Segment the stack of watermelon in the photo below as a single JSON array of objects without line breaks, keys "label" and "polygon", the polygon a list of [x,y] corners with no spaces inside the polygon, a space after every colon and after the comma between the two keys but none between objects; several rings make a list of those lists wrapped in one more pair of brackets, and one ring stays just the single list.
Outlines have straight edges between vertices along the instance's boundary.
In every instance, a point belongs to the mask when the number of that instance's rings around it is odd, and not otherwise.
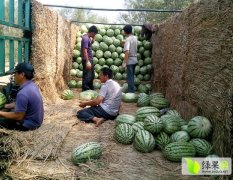
[{"label": "stack of watermelon", "polygon": [[[114,74],[114,78],[117,80],[126,80],[126,73],[125,69],[121,67],[124,57],[123,49],[120,43],[125,39],[123,31],[123,26],[97,26],[99,32],[96,36],[96,40],[92,45],[93,54],[93,58],[95,73],[95,79],[99,78],[99,74],[102,67],[107,67],[111,68]],[[134,35],[136,35],[138,39],[138,52],[137,56],[138,60],[138,63],[135,69],[135,88],[140,92],[148,93],[151,89],[151,85],[146,81],[150,81],[151,77],[152,68],[151,49],[151,43],[140,36],[141,31],[141,27],[134,27],[133,29]],[[81,54],[81,36],[87,32],[88,26],[82,25],[79,32],[76,33],[77,39],[75,48],[73,51],[73,61],[72,68],[70,72],[73,81],[78,79],[74,77],[81,78],[83,69],[81,61],[82,61]],[[81,80],[79,80],[75,83],[69,83],[69,87],[74,88],[80,88]],[[95,81],[94,88],[96,89],[100,88],[101,85],[99,81]],[[128,84],[126,83],[122,85],[124,87]],[[124,88],[125,92],[127,92],[127,88]]]},{"label": "stack of watermelon", "polygon": [[[211,134],[212,130],[212,126],[209,120],[202,116],[197,116],[192,118],[189,122],[184,120],[179,113],[175,110],[170,110],[166,112],[166,114],[161,116],[159,109],[169,107],[169,103],[164,97],[161,93],[155,93],[150,96],[149,100],[153,106],[148,106],[140,107],[137,111],[134,118],[132,115],[120,115],[120,121],[118,120],[117,127],[115,131],[115,136],[117,141],[124,144],[130,144],[133,143],[133,147],[137,150],[145,153],[153,151],[154,148],[161,150],[166,158],[171,161],[175,161],[176,162],[181,161],[182,157],[205,157],[211,155],[213,152],[212,146],[208,139]],[[138,102],[140,104],[148,104],[145,94],[139,94],[139,99],[143,98],[142,103]],[[124,143],[126,137],[131,139]],[[156,99],[156,101],[152,99]]]}]

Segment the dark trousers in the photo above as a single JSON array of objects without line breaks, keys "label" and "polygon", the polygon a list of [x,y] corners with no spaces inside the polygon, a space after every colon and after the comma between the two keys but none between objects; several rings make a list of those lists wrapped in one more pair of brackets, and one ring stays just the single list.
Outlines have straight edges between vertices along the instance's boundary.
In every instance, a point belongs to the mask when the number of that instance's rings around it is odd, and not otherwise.
[{"label": "dark trousers", "polygon": [[0,118],[0,128],[3,127],[11,130],[26,131],[31,130],[23,126],[21,122],[14,120],[2,118]]},{"label": "dark trousers", "polygon": [[100,106],[94,106],[92,107],[86,108],[78,111],[77,114],[77,118],[81,120],[82,121],[87,121],[85,122],[91,121],[94,117],[103,118],[106,120],[111,119],[109,120],[113,120],[118,116],[112,116],[105,112],[103,108]]},{"label": "dark trousers", "polygon": [[87,70],[86,67],[86,61],[84,60],[82,60],[83,70],[82,85],[82,91],[89,90],[94,90],[93,84],[94,76],[94,70],[93,61],[90,61],[92,65],[92,66],[91,70]]},{"label": "dark trousers", "polygon": [[135,89],[134,91],[134,80],[135,66],[137,65],[133,64],[129,64],[131,65],[127,65],[127,76],[128,90],[129,93],[134,93]]}]

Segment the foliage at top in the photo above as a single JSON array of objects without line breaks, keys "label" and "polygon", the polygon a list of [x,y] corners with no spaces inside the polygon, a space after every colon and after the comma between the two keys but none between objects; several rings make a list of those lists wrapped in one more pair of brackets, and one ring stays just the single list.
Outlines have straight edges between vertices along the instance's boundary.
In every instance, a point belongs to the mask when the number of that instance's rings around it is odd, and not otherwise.
[{"label": "foliage at top", "polygon": [[[167,10],[182,10],[186,8],[192,3],[196,2],[198,0],[125,0],[125,5],[124,3],[125,8],[130,9],[148,9]],[[118,19],[123,23],[136,24],[141,24],[150,23],[157,24],[165,20],[169,17],[175,14],[176,13],[160,12],[146,12],[142,11],[144,12],[125,12],[120,14]]]}]

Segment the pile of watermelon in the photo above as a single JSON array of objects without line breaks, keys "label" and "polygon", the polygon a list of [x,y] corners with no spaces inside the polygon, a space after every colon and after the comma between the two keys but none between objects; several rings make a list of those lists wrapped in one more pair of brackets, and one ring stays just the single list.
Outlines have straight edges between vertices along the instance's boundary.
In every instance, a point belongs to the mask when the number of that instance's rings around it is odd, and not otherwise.
[{"label": "pile of watermelon", "polygon": [[135,149],[140,152],[147,153],[151,152],[155,149],[161,150],[165,158],[171,161],[177,162],[181,161],[182,157],[204,157],[212,155],[213,151],[211,143],[208,140],[211,134],[212,130],[212,126],[210,122],[206,117],[200,116],[194,116],[191,120],[187,121],[183,119],[179,113],[175,110],[169,110],[164,114],[161,113],[164,108],[169,108],[170,102],[160,93],[155,93],[150,95],[144,94],[139,94],[138,103],[141,107],[137,110],[135,116],[131,115],[123,114],[119,115],[116,120],[117,124],[115,131],[115,138],[119,143],[126,144],[132,144]]},{"label": "pile of watermelon", "polygon": [[[124,57],[123,48],[120,43],[125,39],[123,31],[123,26],[106,26],[97,26],[99,32],[96,36],[96,41],[92,44],[93,56],[94,67],[95,73],[95,78],[98,79],[100,71],[102,67],[107,67],[111,68],[114,74],[114,79],[119,81],[122,80],[126,80],[126,69],[121,67]],[[133,30],[134,35],[138,37],[138,54],[137,52],[138,63],[135,69],[135,89],[141,92],[148,93],[151,89],[150,83],[146,83],[151,79],[152,70],[151,49],[152,48],[151,43],[140,36],[141,31],[141,27],[134,27]],[[72,79],[68,84],[70,88],[81,88],[82,83],[80,78],[82,78],[82,73],[83,67],[81,61],[82,61],[81,54],[81,36],[88,31],[88,26],[82,25],[79,32],[76,33],[77,38],[75,47],[73,51],[73,61],[72,68],[70,72]],[[100,89],[101,85],[99,81],[95,80],[94,87],[96,89]],[[127,83],[122,83],[123,92],[127,92]]]}]

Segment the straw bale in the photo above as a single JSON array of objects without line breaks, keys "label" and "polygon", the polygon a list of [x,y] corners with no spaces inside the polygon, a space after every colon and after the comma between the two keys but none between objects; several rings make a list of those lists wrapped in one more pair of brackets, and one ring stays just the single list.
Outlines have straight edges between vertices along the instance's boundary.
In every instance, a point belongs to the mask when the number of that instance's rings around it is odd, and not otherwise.
[{"label": "straw bale", "polygon": [[231,117],[232,113],[230,99],[233,93],[233,42],[233,2],[228,0],[222,1],[215,0],[211,1],[202,0],[187,9],[182,13],[173,17],[159,26],[158,33],[153,35],[153,63],[154,69],[153,91],[162,91],[171,102],[172,107],[178,110],[186,119],[190,119],[195,115],[203,115],[210,119],[213,126],[213,133],[212,140],[216,153],[222,156],[228,156],[232,153],[231,146],[231,137],[232,122]]},{"label": "straw bale", "polygon": [[58,20],[57,39],[57,63],[56,82],[57,82],[56,86],[60,92],[62,90],[66,87],[66,85],[70,78],[70,72],[69,74],[71,67],[72,60],[71,62],[72,56],[72,50],[70,42],[71,42],[71,23],[65,20],[60,16],[58,16]]},{"label": "straw bale", "polygon": [[[32,17],[31,15],[32,23],[32,47],[31,60],[35,68],[35,80],[39,87],[46,102],[59,102],[59,95],[61,91],[67,88],[67,84],[70,79],[70,73],[72,58],[72,50],[75,44],[74,40],[74,36],[71,32],[71,23],[65,20],[55,12],[45,7],[37,1],[33,0],[32,3]],[[77,29],[76,25],[72,25],[72,30]]]},{"label": "straw bale", "polygon": [[29,158],[29,159],[46,160],[53,160],[57,158],[60,149],[64,139],[66,137],[73,125],[76,121],[76,117],[72,113],[72,106],[64,105],[61,101],[59,105],[45,105],[45,118],[43,123],[41,127],[36,130],[22,133],[23,132],[15,132],[16,135],[21,142],[24,149],[24,159]]},{"label": "straw bale", "polygon": [[0,178],[1,176],[1,175],[11,164],[14,160],[15,159],[20,155],[20,151],[21,143],[15,136],[14,137],[12,132],[4,129],[0,129]]}]

